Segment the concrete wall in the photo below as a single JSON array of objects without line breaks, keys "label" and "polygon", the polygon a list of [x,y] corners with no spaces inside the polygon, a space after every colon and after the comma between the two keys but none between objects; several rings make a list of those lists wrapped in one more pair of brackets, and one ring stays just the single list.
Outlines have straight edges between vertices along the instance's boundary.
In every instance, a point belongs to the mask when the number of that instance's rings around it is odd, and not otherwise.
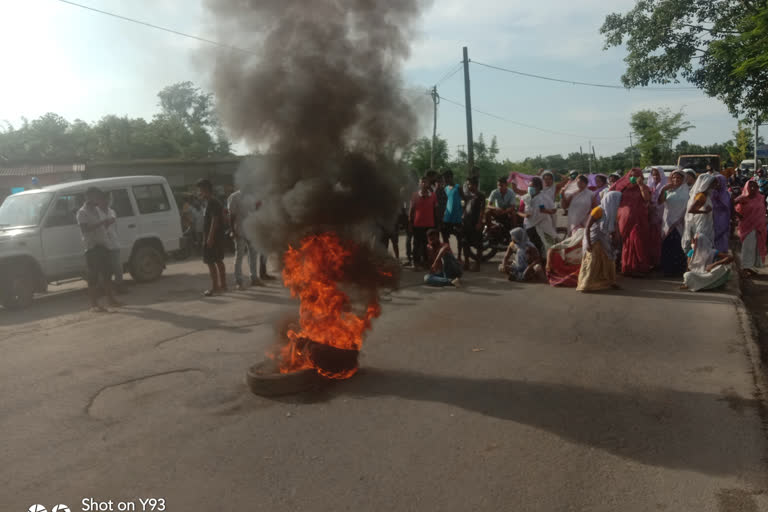
[{"label": "concrete wall", "polygon": [[239,156],[225,159],[193,160],[167,160],[116,162],[96,162],[87,164],[85,176],[89,179],[127,176],[136,175],[155,175],[165,177],[175,191],[193,190],[196,182],[201,179],[210,179],[217,188],[230,188],[234,183],[234,176],[242,160]]}]

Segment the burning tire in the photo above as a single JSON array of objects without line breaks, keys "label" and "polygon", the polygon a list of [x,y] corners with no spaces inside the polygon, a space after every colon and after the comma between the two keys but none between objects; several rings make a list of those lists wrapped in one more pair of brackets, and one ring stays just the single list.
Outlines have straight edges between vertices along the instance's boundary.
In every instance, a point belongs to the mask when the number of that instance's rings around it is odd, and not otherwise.
[{"label": "burning tire", "polygon": [[267,397],[275,397],[301,393],[316,388],[326,381],[313,369],[284,374],[280,373],[272,361],[266,361],[253,366],[247,371],[246,380],[251,392],[257,395]]}]

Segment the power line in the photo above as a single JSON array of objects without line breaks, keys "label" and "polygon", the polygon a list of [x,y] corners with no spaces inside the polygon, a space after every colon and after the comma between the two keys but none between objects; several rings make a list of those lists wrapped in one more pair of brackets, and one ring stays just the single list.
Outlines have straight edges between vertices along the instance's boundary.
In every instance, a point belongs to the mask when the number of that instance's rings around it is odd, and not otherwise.
[{"label": "power line", "polygon": [[[627,139],[627,136],[603,137],[595,136],[579,135],[556,131],[527,124],[512,120],[474,108],[472,108],[473,111],[511,124],[552,134],[571,137],[584,139],[607,140]],[[444,96],[440,96],[442,100],[460,107],[462,108],[466,108],[465,104],[449,99]]]},{"label": "power line", "polygon": [[447,73],[439,80],[435,83],[435,87],[439,86],[440,85],[452,77],[457,73],[463,68],[463,62],[459,62],[458,65],[453,68]]},{"label": "power line", "polygon": [[[621,89],[627,91],[631,91],[631,89],[618,85],[594,83],[560,79],[518,71],[484,63],[472,60],[471,63],[484,67],[522,76],[561,83],[610,89]],[[698,88],[694,87],[644,87],[639,90],[660,91],[689,91],[698,90]]]},{"label": "power line", "polygon": [[87,10],[133,23],[192,39],[223,48],[256,55],[260,55],[252,50],[245,49],[194,35],[189,34],[165,27],[164,27],[140,20],[105,11],[67,0],[57,0],[60,2]]}]

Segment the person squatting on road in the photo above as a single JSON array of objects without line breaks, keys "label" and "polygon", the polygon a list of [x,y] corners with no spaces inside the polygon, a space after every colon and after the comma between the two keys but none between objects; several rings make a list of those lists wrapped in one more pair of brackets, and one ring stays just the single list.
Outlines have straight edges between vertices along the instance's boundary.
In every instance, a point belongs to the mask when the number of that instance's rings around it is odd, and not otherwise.
[{"label": "person squatting on road", "polygon": [[557,287],[577,287],[583,256],[583,243],[585,228],[579,228],[570,236],[561,242],[557,243],[550,248],[547,254],[546,263],[546,272],[550,285]]},{"label": "person squatting on road", "polygon": [[454,256],[448,243],[440,241],[440,232],[436,229],[430,229],[427,233],[428,242],[427,249],[427,261],[430,262],[429,272],[424,276],[424,283],[430,286],[441,287],[450,286],[461,287],[460,279],[462,275],[462,268],[455,256]]},{"label": "person squatting on road", "polygon": [[98,206],[106,203],[105,195],[99,188],[91,187],[85,192],[85,202],[76,215],[77,223],[80,229],[85,248],[85,254],[88,277],[88,288],[91,312],[106,312],[107,310],[99,304],[99,293],[102,288],[109,305],[115,307],[122,306],[114,297],[111,277],[113,270],[112,259],[109,248],[110,243],[107,229],[115,223],[115,217],[111,217],[101,210]]},{"label": "person squatting on road", "polygon": [[516,228],[510,231],[511,241],[504,256],[503,260],[499,267],[500,272],[507,274],[509,281],[544,281],[546,277],[540,253],[536,247],[529,239],[525,230],[521,228]]},{"label": "person squatting on road", "polygon": [[208,297],[227,291],[226,271],[224,262],[225,244],[225,234],[223,205],[213,195],[213,184],[208,180],[204,179],[197,182],[200,198],[204,202],[203,261],[208,267],[211,280],[211,288],[205,291],[204,295]]}]

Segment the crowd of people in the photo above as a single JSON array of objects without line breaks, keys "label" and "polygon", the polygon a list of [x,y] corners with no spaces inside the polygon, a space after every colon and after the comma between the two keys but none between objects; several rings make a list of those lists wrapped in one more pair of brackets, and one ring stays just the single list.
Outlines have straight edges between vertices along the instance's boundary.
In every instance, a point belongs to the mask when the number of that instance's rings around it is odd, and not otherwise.
[{"label": "crowd of people", "polygon": [[[466,271],[478,271],[482,260],[484,231],[493,226],[509,231],[509,244],[497,269],[511,281],[538,281],[588,292],[618,287],[617,274],[639,278],[655,272],[667,277],[683,278],[683,288],[695,291],[719,288],[729,280],[735,257],[730,243],[738,238],[743,277],[750,277],[763,265],[768,251],[766,231],[766,198],[761,189],[760,175],[736,185],[714,170],[699,174],[690,169],[672,171],[668,177],[661,169],[652,168],[647,181],[641,169],[635,168],[625,175],[586,175],[573,171],[559,183],[551,171],[543,170],[536,176],[516,174],[498,179],[497,187],[487,196],[478,190],[479,179],[473,174],[460,187],[451,171],[426,173],[410,198],[402,189],[401,213],[395,226],[380,229],[379,241],[386,250],[390,242],[399,260],[399,230],[405,227],[407,265],[425,272],[424,283],[433,286],[461,286],[461,279]],[[235,190],[225,205],[214,196],[212,183],[202,179],[197,187],[203,207],[198,219],[202,229],[202,256],[211,277],[211,287],[203,293],[208,297],[227,291],[227,276],[224,262],[227,244],[234,240],[234,276],[237,289],[264,285],[264,280],[275,279],[266,273],[266,255],[260,254],[245,235],[243,221],[260,206]],[[77,216],[86,248],[92,310],[103,311],[97,300],[102,288],[110,306],[120,305],[113,296],[121,290],[122,272],[115,226],[115,213],[110,209],[107,194],[92,188]],[[562,235],[557,228],[559,211],[566,220]],[[241,270],[246,257],[248,261],[248,276]],[[452,251],[451,238],[456,239],[457,254]]]},{"label": "crowd of people", "polygon": [[[682,288],[694,291],[714,289],[724,285],[730,277],[735,256],[730,243],[738,236],[743,276],[750,277],[764,264],[766,253],[766,200],[756,176],[737,188],[723,175],[710,169],[700,174],[690,169],[675,170],[668,175],[660,168],[652,168],[646,180],[641,169],[635,168],[625,175],[585,175],[573,170],[567,178],[557,183],[553,172],[544,170],[535,176],[517,174],[499,179],[497,188],[486,198],[478,189],[478,178],[470,177],[462,188],[457,185],[451,172],[426,174],[420,181],[419,189],[403,206],[401,220],[406,222],[408,264],[426,271],[425,283],[434,286],[460,286],[463,271],[479,269],[483,230],[493,223],[508,230],[511,241],[497,269],[512,281],[548,281],[552,286],[573,287],[584,293],[618,287],[617,276],[642,277],[655,273],[670,278],[683,278]],[[557,215],[560,209],[567,220],[564,237],[557,232]],[[456,237],[458,252],[454,255],[450,244],[452,235]]]}]

